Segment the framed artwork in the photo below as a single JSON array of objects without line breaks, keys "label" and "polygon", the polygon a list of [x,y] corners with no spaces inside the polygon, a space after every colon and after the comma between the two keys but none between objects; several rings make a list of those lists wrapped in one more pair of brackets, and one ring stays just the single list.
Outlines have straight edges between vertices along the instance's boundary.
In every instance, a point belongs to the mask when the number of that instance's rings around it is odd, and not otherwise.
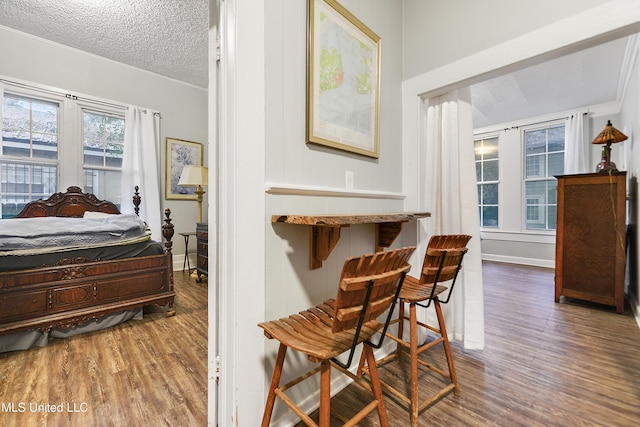
[{"label": "framed artwork", "polygon": [[335,0],[309,0],[309,40],[307,82],[307,143],[318,144],[377,158],[379,150],[378,121],[379,111],[380,61],[380,38],[371,30]]},{"label": "framed artwork", "polygon": [[184,166],[189,165],[202,166],[202,144],[188,141],[166,137],[166,190],[165,199],[197,200],[197,196],[195,193],[196,188],[189,188],[177,186]]}]

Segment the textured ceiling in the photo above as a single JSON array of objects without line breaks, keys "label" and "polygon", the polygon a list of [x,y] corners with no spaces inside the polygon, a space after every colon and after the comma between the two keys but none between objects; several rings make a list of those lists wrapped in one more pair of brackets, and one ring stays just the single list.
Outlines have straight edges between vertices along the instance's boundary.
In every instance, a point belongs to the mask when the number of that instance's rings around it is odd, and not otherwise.
[{"label": "textured ceiling", "polygon": [[0,25],[11,28],[119,62],[202,87],[208,87],[208,40],[209,0],[0,0]]}]

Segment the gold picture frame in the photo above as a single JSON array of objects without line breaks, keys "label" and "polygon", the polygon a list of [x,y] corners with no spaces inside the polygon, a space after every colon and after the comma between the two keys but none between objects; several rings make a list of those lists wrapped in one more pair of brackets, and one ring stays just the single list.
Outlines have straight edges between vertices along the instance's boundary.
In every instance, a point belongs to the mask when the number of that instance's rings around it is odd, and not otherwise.
[{"label": "gold picture frame", "polygon": [[166,137],[166,176],[165,199],[190,200],[197,200],[197,196],[195,193],[196,188],[189,188],[177,186],[183,169],[187,165],[191,165],[202,166],[202,154],[203,146],[199,143]]},{"label": "gold picture frame", "polygon": [[379,157],[379,134],[380,38],[370,29],[335,0],[309,0],[309,37],[307,83],[307,142],[331,147],[375,158]]}]

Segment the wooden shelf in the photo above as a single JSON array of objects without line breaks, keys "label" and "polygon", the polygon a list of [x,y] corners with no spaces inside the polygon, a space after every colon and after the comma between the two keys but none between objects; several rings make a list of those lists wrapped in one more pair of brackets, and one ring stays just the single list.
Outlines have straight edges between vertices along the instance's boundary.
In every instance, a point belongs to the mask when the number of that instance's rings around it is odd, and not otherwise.
[{"label": "wooden shelf", "polygon": [[413,213],[408,211],[401,213],[365,214],[356,215],[352,214],[344,215],[272,215],[272,223],[284,223],[310,226],[310,269],[320,268],[322,264],[328,257],[339,240],[340,236],[340,229],[355,224],[376,224],[375,239],[375,245],[377,251],[390,246],[399,234],[402,228],[402,223],[421,218],[430,217],[431,213],[425,212]]}]

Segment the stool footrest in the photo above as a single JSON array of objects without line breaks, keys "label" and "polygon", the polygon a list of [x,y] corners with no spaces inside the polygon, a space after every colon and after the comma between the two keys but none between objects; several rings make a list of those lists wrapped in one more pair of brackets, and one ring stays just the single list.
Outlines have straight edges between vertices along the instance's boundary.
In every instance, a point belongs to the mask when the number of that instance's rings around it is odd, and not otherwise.
[{"label": "stool footrest", "polygon": [[426,408],[431,405],[445,396],[453,390],[454,390],[455,386],[454,384],[449,384],[449,385],[440,390],[439,392],[433,395],[428,399],[423,402],[418,408],[419,412],[424,410]]},{"label": "stool footrest", "polygon": [[298,406],[279,388],[274,390],[275,395],[279,397],[282,401],[284,403],[303,421],[308,425],[306,426],[318,427],[318,424],[313,421],[307,414],[300,410]]},{"label": "stool footrest", "polygon": [[[421,403],[418,407],[418,412],[421,412],[429,406],[433,404],[448,394],[455,389],[455,384],[448,384],[436,393],[433,394],[428,398]],[[385,391],[392,396],[399,400],[405,404],[409,407],[411,403],[411,399],[385,381],[380,380],[380,384]]]},{"label": "stool footrest", "polygon": [[449,379],[451,378],[450,374],[426,362],[422,360],[418,359],[417,361],[420,365],[425,367],[439,374],[445,378]]}]

